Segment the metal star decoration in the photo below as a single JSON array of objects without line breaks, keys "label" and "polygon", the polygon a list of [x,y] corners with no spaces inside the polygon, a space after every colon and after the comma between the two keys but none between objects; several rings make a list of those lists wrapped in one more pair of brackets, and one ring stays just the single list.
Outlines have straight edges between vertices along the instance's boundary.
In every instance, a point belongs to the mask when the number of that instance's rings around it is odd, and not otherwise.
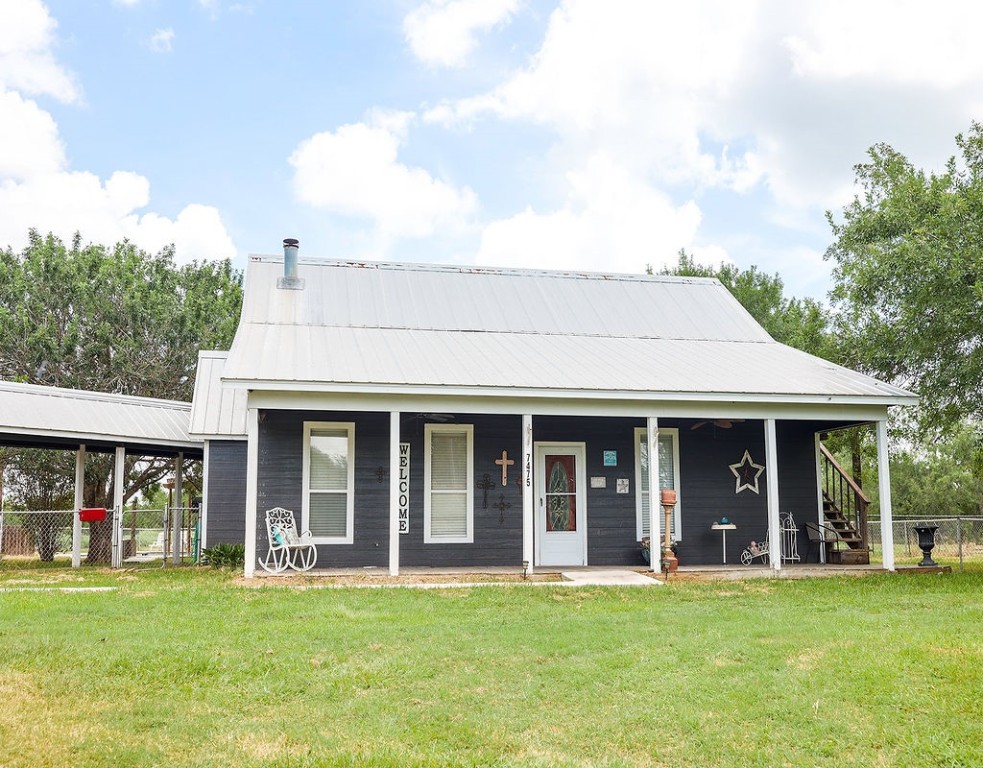
[{"label": "metal star decoration", "polygon": [[755,494],[759,494],[758,479],[765,469],[765,465],[759,465],[753,462],[748,450],[745,450],[744,454],[740,462],[729,465],[730,470],[737,479],[735,493],[740,493],[746,489],[753,491]]}]

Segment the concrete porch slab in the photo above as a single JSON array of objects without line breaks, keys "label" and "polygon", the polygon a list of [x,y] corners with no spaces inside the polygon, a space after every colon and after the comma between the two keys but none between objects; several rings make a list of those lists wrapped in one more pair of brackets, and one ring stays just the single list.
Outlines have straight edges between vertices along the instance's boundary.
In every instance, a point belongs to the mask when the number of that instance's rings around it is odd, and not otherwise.
[{"label": "concrete porch slab", "polygon": [[577,586],[595,585],[600,586],[664,586],[663,582],[639,572],[625,569],[610,569],[589,568],[581,570],[569,570],[560,572],[563,579]]}]

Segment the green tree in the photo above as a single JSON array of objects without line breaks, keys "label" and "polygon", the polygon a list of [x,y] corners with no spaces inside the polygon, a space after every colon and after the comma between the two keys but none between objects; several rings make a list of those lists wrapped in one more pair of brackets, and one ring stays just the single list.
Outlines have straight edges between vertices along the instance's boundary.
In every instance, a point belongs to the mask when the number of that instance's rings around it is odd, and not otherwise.
[{"label": "green tree", "polygon": [[981,439],[980,428],[964,423],[951,430],[944,441],[933,444],[922,444],[898,451],[892,456],[892,493],[895,498],[894,507],[896,515],[927,517],[939,516],[978,516],[983,514],[983,476],[980,472],[981,457],[980,452]]},{"label": "green tree", "polygon": [[839,216],[827,213],[835,240],[825,254],[834,264],[835,285],[832,296],[846,364],[915,390],[922,398],[918,422],[923,433],[937,433],[958,426],[967,418],[978,422],[983,416],[983,125],[974,122],[968,134],[955,137],[960,156],[951,158],[940,174],[916,169],[908,159],[887,144],[877,144],[869,150],[870,161],[854,167],[861,191]]},{"label": "green tree", "polygon": [[[202,348],[229,348],[238,322],[242,298],[242,275],[227,261],[175,265],[173,247],[152,255],[125,241],[112,247],[94,244],[84,245],[78,233],[69,247],[52,234],[43,237],[32,229],[27,247],[20,253],[0,250],[0,378],[22,382],[186,401],[192,397],[198,350]],[[47,502],[32,479],[40,465],[58,467],[57,453],[20,450],[6,457],[8,485],[16,489],[18,501],[27,508],[46,508]],[[84,495],[87,506],[113,506],[112,456],[91,456],[87,462]],[[124,501],[170,472],[170,462],[128,460]],[[94,524],[89,560],[104,561],[108,555],[108,537]],[[61,471],[74,482],[74,465]]]},{"label": "green tree", "polygon": [[68,248],[54,234],[42,237],[32,229],[28,247],[19,255],[8,248],[0,253],[0,379],[125,394],[183,400],[190,400],[199,348],[226,348],[234,335],[242,300],[241,275],[228,262],[197,262],[177,267],[171,246],[154,255],[144,252],[126,241],[109,248],[99,245],[82,246],[79,234]]},{"label": "green tree", "polygon": [[770,275],[761,271],[754,265],[747,269],[741,269],[732,264],[722,263],[716,267],[699,264],[684,250],[679,250],[677,265],[664,268],[660,274],[682,276],[717,278],[776,341],[834,361],[840,354],[829,331],[827,311],[822,304],[812,299],[789,298],[785,296],[783,282],[778,274]]}]

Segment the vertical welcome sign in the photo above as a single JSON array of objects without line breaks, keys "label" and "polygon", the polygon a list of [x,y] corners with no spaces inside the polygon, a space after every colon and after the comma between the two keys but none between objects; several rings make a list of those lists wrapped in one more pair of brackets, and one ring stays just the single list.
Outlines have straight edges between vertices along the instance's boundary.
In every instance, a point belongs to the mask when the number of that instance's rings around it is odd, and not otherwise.
[{"label": "vertical welcome sign", "polygon": [[407,534],[409,530],[409,488],[410,466],[410,443],[399,443],[399,476],[398,480],[399,506],[398,521],[400,534]]}]

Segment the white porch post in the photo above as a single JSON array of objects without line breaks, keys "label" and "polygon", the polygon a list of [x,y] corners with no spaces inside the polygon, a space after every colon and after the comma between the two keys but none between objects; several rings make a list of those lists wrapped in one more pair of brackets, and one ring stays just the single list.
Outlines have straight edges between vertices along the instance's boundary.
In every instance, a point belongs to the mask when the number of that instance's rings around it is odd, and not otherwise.
[{"label": "white porch post", "polygon": [[781,570],[782,564],[782,540],[780,528],[778,465],[776,419],[765,419],[765,457],[767,484],[767,510],[771,566],[776,572]]},{"label": "white porch post", "polygon": [[399,487],[400,473],[400,411],[392,411],[390,415],[389,468],[389,505],[390,509],[389,542],[389,572],[391,576],[399,576],[400,546],[399,517],[400,501]]},{"label": "white porch post", "polygon": [[200,539],[199,550],[204,550],[207,546],[207,515],[209,483],[209,440],[205,440],[203,450],[202,475],[202,495],[199,511]]},{"label": "white porch post", "polygon": [[647,419],[647,442],[648,476],[649,480],[648,495],[650,534],[650,566],[652,572],[658,572],[661,567],[661,545],[662,541],[661,516],[662,511],[659,485],[658,418],[650,415]]},{"label": "white porch post", "polygon": [[80,567],[81,563],[82,524],[78,514],[84,503],[84,475],[86,448],[84,444],[80,444],[77,451],[76,458],[74,509],[72,537],[72,568]]},{"label": "white porch post", "polygon": [[523,414],[522,419],[522,491],[523,533],[522,556],[527,572],[531,575],[534,569],[534,500],[532,475],[533,471],[533,427],[531,414]]},{"label": "white porch post", "polygon": [[253,578],[255,569],[256,557],[257,494],[258,488],[258,413],[256,408],[247,408],[247,462],[244,545],[245,554],[244,573],[244,578]]},{"label": "white porch post", "polygon": [[117,446],[115,450],[114,483],[114,507],[112,519],[113,523],[111,564],[115,569],[122,566],[122,551],[121,532],[124,490],[125,482],[125,447]]},{"label": "white porch post", "polygon": [[174,501],[175,505],[171,510],[172,529],[171,534],[172,542],[171,553],[172,563],[178,565],[181,561],[181,540],[183,513],[183,453],[179,451],[174,461],[174,471],[175,475],[174,486]]},{"label": "white porch post", "polygon": [[[820,433],[816,432],[814,436],[816,469],[817,497],[817,521],[820,526],[820,531],[826,531],[823,527],[825,524],[823,492],[823,472],[822,457],[820,449],[821,443]],[[819,542],[819,561],[822,565],[826,563],[826,548],[824,543]]]},{"label": "white porch post", "polygon": [[882,558],[884,568],[891,571],[895,570],[893,527],[893,515],[890,480],[887,422],[886,418],[877,421],[877,447],[880,515]]}]

